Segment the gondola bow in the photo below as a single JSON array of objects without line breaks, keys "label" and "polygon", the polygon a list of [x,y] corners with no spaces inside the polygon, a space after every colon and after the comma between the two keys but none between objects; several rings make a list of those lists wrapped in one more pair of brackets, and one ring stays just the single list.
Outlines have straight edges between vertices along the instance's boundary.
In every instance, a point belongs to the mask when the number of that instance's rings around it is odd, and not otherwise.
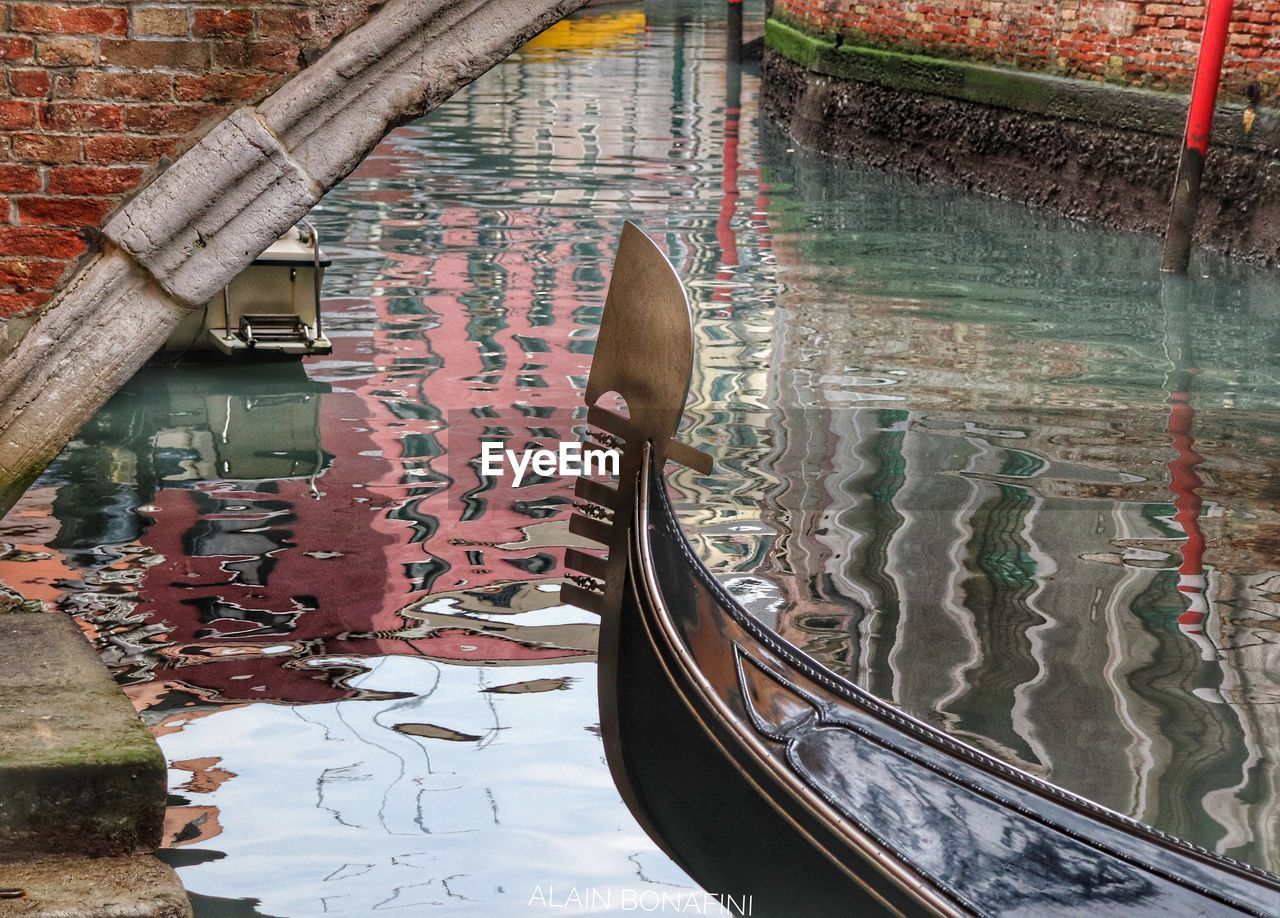
[{"label": "gondola bow", "polygon": [[[1023,772],[909,716],[829,671],[749,615],[702,564],[683,535],[665,491],[664,466],[669,459],[710,474],[709,458],[676,439],[693,367],[692,318],[680,279],[653,243],[628,223],[619,248],[587,389],[588,422],[623,453],[616,483],[579,479],[571,531],[600,544],[607,555],[569,549],[563,598],[602,615],[599,684],[602,735],[614,780],[631,810],[653,839],[695,879],[733,910],[759,915],[914,914],[1044,915],[1083,912],[1123,915],[1280,914],[1280,878],[1176,839]],[[608,405],[611,392],[625,401],[625,413]]]}]

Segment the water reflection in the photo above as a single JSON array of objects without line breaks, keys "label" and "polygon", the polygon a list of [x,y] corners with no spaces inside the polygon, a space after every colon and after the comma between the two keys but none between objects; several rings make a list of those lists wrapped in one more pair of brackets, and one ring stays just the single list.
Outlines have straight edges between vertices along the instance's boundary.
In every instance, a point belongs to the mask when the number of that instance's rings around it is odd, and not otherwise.
[{"label": "water reflection", "polygon": [[1275,278],[1216,261],[1179,296],[1161,294],[1156,243],[1086,230],[1023,210],[798,154],[758,120],[756,76],[725,65],[720,3],[678,3],[590,9],[496,69],[425,120],[395,131],[315,214],[335,261],[326,279],[334,354],[298,368],[149,369],[102,411],[0,526],[0,578],[79,617],[157,733],[172,764],[171,856],[208,914],[353,914],[430,904],[467,915],[525,906],[535,884],[668,889],[688,884],[632,823],[610,785],[596,734],[593,619],[558,604],[557,567],[571,495],[566,483],[539,479],[513,492],[476,473],[478,437],[537,442],[571,433],[621,221],[635,219],[666,249],[692,291],[698,357],[685,438],[717,457],[716,477],[676,472],[677,508],[700,554],[760,617],[885,699],[1075,791],[1226,853],[1275,869],[1280,820],[1277,488],[1280,399]]},{"label": "water reflection", "polygon": [[1214,261],[1204,276],[1179,287],[1161,286],[1151,240],[1089,233],[1059,220],[989,202],[979,210],[961,195],[783,154],[772,135],[774,248],[784,272],[771,468],[784,480],[766,517],[780,533],[763,566],[782,598],[778,625],[785,633],[873,692],[999,756],[1123,812],[1232,856],[1275,869],[1280,826],[1279,697],[1275,475],[1280,376],[1271,337],[1280,287],[1269,275]]},{"label": "water reflection", "polygon": [[[726,259],[720,247],[746,215],[721,205],[726,126],[725,74],[717,5],[611,6],[588,11],[551,31],[423,122],[397,130],[313,215],[335,263],[326,277],[333,355],[295,367],[151,368],[128,385],[65,452],[5,523],[2,537],[16,545],[0,576],[78,616],[160,739],[173,769],[167,845],[201,911],[210,914],[364,914],[429,906],[475,915],[525,906],[536,887],[678,891],[691,885],[633,823],[612,786],[599,744],[594,679],[596,620],[558,603],[559,555],[578,540],[567,531],[570,483],[534,477],[516,490],[478,474],[479,438],[521,443],[573,438],[612,252],[624,219],[639,219],[718,303],[708,329],[730,374],[768,343],[740,333],[744,311],[721,290],[748,290],[763,315],[772,295],[750,282],[764,246],[753,242]],[[746,153],[742,200],[750,200],[759,167]],[[763,236],[763,215],[750,216],[751,234]]]}]

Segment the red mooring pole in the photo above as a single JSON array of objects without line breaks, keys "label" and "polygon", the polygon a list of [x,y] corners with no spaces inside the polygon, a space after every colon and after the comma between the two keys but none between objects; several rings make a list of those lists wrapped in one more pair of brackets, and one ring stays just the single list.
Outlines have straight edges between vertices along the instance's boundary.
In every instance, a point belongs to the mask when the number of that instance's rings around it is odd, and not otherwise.
[{"label": "red mooring pole", "polygon": [[1223,59],[1228,37],[1233,0],[1208,0],[1200,49],[1197,61],[1182,152],[1177,170],[1162,264],[1163,272],[1185,273],[1189,263],[1192,239],[1198,208],[1201,179],[1210,136]]}]

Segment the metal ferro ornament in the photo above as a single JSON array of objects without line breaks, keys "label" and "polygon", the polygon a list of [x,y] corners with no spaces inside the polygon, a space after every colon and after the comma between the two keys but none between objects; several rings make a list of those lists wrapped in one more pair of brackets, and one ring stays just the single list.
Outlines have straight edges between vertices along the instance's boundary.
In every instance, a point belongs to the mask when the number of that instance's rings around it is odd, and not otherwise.
[{"label": "metal ferro ornament", "polygon": [[[612,274],[585,395],[588,424],[602,431],[622,449],[616,488],[584,476],[578,479],[575,494],[583,503],[570,519],[570,532],[607,547],[605,558],[573,547],[566,550],[565,566],[586,576],[572,576],[562,586],[562,600],[608,618],[617,615],[625,579],[627,542],[638,478],[646,452],[656,467],[668,459],[707,475],[713,467],[710,456],[675,439],[685,406],[693,367],[692,313],[681,281],[664,254],[635,224],[625,223]],[[604,404],[612,393],[621,398],[626,414]]]}]

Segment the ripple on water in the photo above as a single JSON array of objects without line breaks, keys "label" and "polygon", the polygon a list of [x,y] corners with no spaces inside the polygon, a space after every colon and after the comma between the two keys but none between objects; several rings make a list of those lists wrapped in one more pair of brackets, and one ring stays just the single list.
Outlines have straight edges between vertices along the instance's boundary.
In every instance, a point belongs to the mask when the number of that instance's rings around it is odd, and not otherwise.
[{"label": "ripple on water", "polygon": [[[174,769],[168,840],[187,886],[204,898],[259,899],[262,914],[302,915],[428,905],[469,915],[528,900],[535,886],[688,889],[624,811],[601,760],[594,690],[594,624],[557,603],[555,568],[572,495],[564,482],[539,480],[513,494],[479,480],[470,464],[480,436],[571,436],[621,221],[632,218],[659,241],[691,288],[699,355],[684,436],[717,457],[715,478],[675,473],[679,512],[700,553],[757,615],[870,690],[999,756],[1194,842],[1277,869],[1280,598],[1277,443],[1280,439],[1279,285],[1271,274],[1207,258],[1186,289],[1161,287],[1155,241],[1092,231],[1045,215],[795,153],[757,118],[755,76],[728,81],[718,31],[723,6],[711,3],[641,20],[626,6],[587,11],[556,42],[515,55],[424,120],[395,131],[314,215],[335,262],[325,282],[334,355],[296,367],[147,369],[103,409],[0,526],[0,577],[78,616],[159,737]],[[1200,577],[1207,618],[1192,614]]]}]

